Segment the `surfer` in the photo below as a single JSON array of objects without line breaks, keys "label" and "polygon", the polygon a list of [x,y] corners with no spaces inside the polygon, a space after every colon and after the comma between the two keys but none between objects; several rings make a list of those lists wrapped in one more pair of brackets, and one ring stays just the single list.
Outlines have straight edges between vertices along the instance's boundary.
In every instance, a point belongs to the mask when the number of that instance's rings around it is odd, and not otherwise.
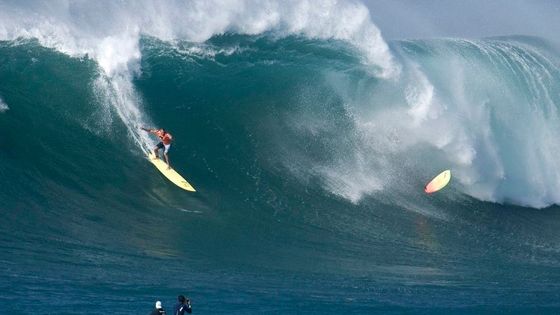
[{"label": "surfer", "polygon": [[186,313],[192,313],[192,307],[189,299],[187,297],[186,299],[184,295],[179,295],[178,298],[178,302],[180,302],[175,305],[175,309],[174,315],[184,315],[186,311]]},{"label": "surfer", "polygon": [[155,146],[153,150],[156,158],[160,158],[158,153],[159,149],[163,149],[163,151],[166,163],[167,163],[168,169],[170,169],[170,165],[169,161],[168,152],[170,148],[172,139],[172,135],[162,128],[158,129],[150,129],[141,127],[141,129],[150,133],[152,133],[159,137],[161,141]]},{"label": "surfer", "polygon": [[161,302],[159,301],[158,300],[155,304],[155,309],[149,314],[152,315],[164,315],[166,314],[165,310],[162,306]]}]

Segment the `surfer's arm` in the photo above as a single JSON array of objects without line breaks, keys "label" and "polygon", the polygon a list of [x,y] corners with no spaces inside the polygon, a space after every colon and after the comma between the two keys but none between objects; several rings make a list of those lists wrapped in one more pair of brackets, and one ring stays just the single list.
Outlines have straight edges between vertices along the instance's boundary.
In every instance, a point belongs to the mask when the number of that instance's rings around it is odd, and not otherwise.
[{"label": "surfer's arm", "polygon": [[142,127],[139,128],[141,129],[148,132],[153,133],[155,133],[155,130],[154,129],[150,129]]}]

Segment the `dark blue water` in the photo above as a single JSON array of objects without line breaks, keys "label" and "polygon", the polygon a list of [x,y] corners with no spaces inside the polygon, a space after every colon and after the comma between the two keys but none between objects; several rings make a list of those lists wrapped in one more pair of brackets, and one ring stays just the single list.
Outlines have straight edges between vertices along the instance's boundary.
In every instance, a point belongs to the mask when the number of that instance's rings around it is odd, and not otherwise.
[{"label": "dark blue water", "polygon": [[[339,42],[287,37],[225,35],[214,37],[203,44],[180,42],[172,44],[148,37],[142,38],[140,70],[131,81],[143,114],[175,136],[170,161],[198,190],[188,194],[169,183],[145,158],[131,131],[137,128],[119,117],[119,104],[108,105],[101,81],[105,80],[96,62],[88,57],[69,57],[32,41],[0,42],[0,98],[7,109],[0,113],[0,313],[79,314],[123,313],[147,314],[158,299],[170,310],[178,293],[191,297],[195,314],[235,313],[448,314],[519,313],[559,313],[560,249],[557,156],[560,146],[557,135],[559,88],[558,54],[541,40],[528,38],[501,38],[476,41],[446,40],[392,42],[391,48],[403,70],[398,79],[379,79],[354,51]],[[427,197],[422,186],[439,171],[451,168],[455,178],[444,191]]]}]

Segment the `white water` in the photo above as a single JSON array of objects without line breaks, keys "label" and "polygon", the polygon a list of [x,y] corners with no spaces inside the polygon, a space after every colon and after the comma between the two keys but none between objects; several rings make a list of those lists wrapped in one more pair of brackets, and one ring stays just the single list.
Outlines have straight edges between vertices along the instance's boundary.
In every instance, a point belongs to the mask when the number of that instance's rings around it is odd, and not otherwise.
[{"label": "white water", "polygon": [[[439,40],[422,42],[429,48],[420,56],[412,52],[403,56],[403,72],[399,81],[349,95],[345,86],[340,90],[348,113],[356,126],[352,138],[354,147],[350,153],[345,145],[342,150],[333,149],[333,162],[319,168],[329,190],[357,203],[366,195],[389,195],[395,198],[402,193],[408,198],[421,195],[424,184],[442,170],[451,169],[454,177],[448,190],[457,190],[481,200],[540,208],[560,203],[560,116],[558,109],[560,102],[560,70],[553,58],[537,48],[505,39],[500,41]],[[332,86],[345,85],[344,78],[338,78]]]}]

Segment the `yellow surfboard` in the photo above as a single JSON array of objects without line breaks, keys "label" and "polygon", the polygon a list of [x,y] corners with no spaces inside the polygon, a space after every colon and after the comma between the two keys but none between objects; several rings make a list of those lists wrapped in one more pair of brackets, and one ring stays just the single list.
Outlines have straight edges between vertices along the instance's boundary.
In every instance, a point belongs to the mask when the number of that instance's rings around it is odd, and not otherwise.
[{"label": "yellow surfboard", "polygon": [[189,191],[194,192],[196,191],[193,186],[189,183],[178,173],[172,168],[168,168],[167,163],[161,159],[156,157],[153,152],[148,152],[148,158],[151,163],[155,165],[158,170],[167,178],[176,185],[183,189]]},{"label": "yellow surfboard", "polygon": [[429,194],[436,192],[445,187],[449,182],[451,178],[451,171],[449,170],[445,170],[438,175],[431,181],[425,186],[425,192]]}]

